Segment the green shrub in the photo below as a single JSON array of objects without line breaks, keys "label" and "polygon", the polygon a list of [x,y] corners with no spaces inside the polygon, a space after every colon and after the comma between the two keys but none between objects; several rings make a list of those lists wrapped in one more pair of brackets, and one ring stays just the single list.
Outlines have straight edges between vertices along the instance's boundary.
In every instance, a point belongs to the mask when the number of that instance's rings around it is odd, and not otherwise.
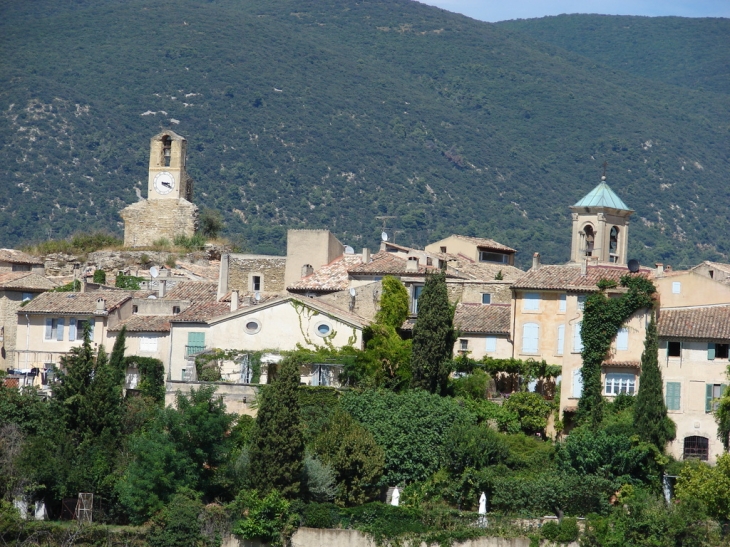
[{"label": "green shrub", "polygon": [[523,392],[513,393],[505,402],[503,406],[506,411],[511,413],[517,415],[520,425],[521,430],[528,434],[543,433],[547,425],[547,420],[549,415],[553,408],[553,404],[543,398],[543,396],[537,393]]},{"label": "green shrub", "polygon": [[272,490],[263,498],[259,498],[256,490],[241,492],[232,505],[235,512],[244,517],[233,526],[233,532],[249,540],[258,539],[273,546],[281,546],[285,542],[291,517],[290,504],[277,490]]},{"label": "green shrub", "polygon": [[490,380],[490,376],[482,370],[476,368],[472,373],[464,377],[453,380],[452,385],[454,395],[458,397],[462,397],[470,399],[486,399]]},{"label": "green shrub", "polygon": [[148,543],[150,547],[176,547],[184,545],[191,546],[199,546],[203,540],[199,519],[203,506],[193,491],[185,490],[173,496],[168,504],[154,519],[148,535]]},{"label": "green shrub", "polygon": [[140,283],[145,280],[141,277],[126,275],[119,273],[115,279],[115,287],[130,290],[140,290]]},{"label": "green shrub", "polygon": [[179,235],[175,236],[173,242],[175,246],[181,247],[185,248],[189,252],[200,250],[202,250],[206,242],[206,238],[200,233],[197,233],[192,236]]},{"label": "green shrub", "polygon": [[225,225],[222,214],[218,211],[206,208],[201,213],[199,219],[199,233],[208,238],[216,238],[223,229],[224,229]]},{"label": "green shrub", "polygon": [[106,273],[104,270],[98,269],[94,271],[93,276],[93,282],[95,283],[102,284],[106,284]]},{"label": "green shrub", "polygon": [[572,542],[577,540],[579,535],[579,530],[577,520],[573,518],[566,517],[559,522],[555,522],[551,521],[544,524],[541,529],[542,536],[546,539],[553,542],[566,543]]},{"label": "green shrub", "polygon": [[301,525],[314,528],[333,528],[339,520],[339,508],[335,505],[331,503],[311,503],[305,505],[302,511]]}]

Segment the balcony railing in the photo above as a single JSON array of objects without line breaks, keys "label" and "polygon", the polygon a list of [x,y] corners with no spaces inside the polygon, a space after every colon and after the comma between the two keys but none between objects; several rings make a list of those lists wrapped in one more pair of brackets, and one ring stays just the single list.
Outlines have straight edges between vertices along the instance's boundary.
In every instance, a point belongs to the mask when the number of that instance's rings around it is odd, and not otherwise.
[{"label": "balcony railing", "polygon": [[186,345],[185,348],[185,355],[186,357],[200,353],[204,351],[205,351],[206,347],[203,345]]}]

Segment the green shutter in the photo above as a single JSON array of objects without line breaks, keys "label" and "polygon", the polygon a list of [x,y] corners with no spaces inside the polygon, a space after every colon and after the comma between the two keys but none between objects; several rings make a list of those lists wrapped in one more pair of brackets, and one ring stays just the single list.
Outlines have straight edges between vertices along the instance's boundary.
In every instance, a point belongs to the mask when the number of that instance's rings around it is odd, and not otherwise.
[{"label": "green shutter", "polygon": [[205,345],[205,332],[188,332],[188,345],[203,346]]},{"label": "green shutter", "polygon": [[706,384],[706,405],[705,412],[707,413],[711,412],[712,408],[712,400],[713,384]]},{"label": "green shutter", "polygon": [[707,355],[707,359],[710,360],[714,360],[715,358],[715,343],[708,343]]},{"label": "green shutter", "polygon": [[666,389],[666,405],[668,410],[680,410],[681,398],[681,383],[677,382],[667,382]]}]

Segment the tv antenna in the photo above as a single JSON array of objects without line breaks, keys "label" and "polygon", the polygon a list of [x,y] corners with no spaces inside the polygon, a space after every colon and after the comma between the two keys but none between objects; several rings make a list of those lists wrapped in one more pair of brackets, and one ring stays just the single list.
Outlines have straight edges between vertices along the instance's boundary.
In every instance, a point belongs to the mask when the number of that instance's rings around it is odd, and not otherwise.
[{"label": "tv antenna", "polygon": [[605,180],[606,176],[607,165],[608,165],[607,161],[604,161],[602,165],[603,169],[602,179]]},{"label": "tv antenna", "polygon": [[393,219],[398,218],[395,216],[376,216],[375,218],[383,221],[382,228],[383,233],[386,229],[386,223],[388,219]]}]

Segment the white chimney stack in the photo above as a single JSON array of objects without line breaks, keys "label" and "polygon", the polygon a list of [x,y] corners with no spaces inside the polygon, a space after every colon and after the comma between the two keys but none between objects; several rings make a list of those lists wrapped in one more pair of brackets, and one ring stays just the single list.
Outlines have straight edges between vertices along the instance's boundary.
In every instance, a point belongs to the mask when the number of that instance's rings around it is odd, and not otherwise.
[{"label": "white chimney stack", "polygon": [[159,281],[158,279],[158,298],[164,298],[166,294],[166,280],[164,280],[160,279]]},{"label": "white chimney stack", "polygon": [[219,276],[218,285],[218,299],[220,299],[228,293],[229,262],[230,254],[222,254],[221,256]]},{"label": "white chimney stack", "polygon": [[231,293],[230,310],[231,312],[236,311],[239,307],[239,294],[238,290],[233,290]]},{"label": "white chimney stack", "polygon": [[106,310],[106,301],[102,298],[98,298],[96,302],[96,311],[99,312],[104,313]]},{"label": "white chimney stack", "polygon": [[419,263],[418,258],[414,256],[410,256],[407,260],[406,268],[406,272],[417,272]]},{"label": "white chimney stack", "polygon": [[532,267],[532,269],[536,270],[539,269],[541,264],[540,259],[540,254],[539,252],[535,252],[533,256]]},{"label": "white chimney stack", "polygon": [[363,248],[362,256],[362,260],[363,264],[366,264],[370,262],[370,252],[368,248]]}]

